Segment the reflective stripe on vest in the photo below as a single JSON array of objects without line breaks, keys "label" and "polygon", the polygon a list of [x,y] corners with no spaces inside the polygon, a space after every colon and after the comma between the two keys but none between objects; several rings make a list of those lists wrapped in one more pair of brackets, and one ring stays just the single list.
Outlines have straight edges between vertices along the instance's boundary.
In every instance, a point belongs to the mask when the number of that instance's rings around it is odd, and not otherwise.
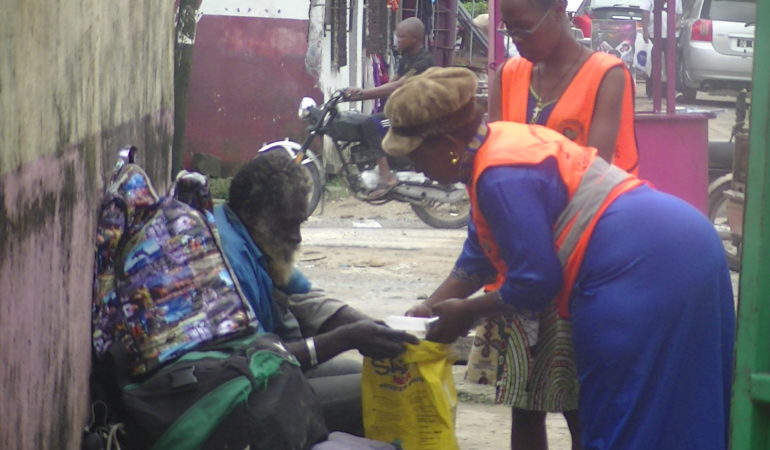
[{"label": "reflective stripe on vest", "polygon": [[595,158],[591,165],[583,176],[577,190],[574,195],[558,218],[553,232],[558,238],[559,245],[558,256],[563,266],[566,265],[568,257],[574,252],[579,240],[607,198],[614,189],[630,178],[629,174],[621,169],[608,163],[600,158]]}]

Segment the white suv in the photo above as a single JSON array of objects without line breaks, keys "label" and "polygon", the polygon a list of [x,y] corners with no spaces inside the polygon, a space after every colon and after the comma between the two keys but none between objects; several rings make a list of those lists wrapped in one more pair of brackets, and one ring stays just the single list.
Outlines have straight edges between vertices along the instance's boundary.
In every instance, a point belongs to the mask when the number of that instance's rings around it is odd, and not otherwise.
[{"label": "white suv", "polygon": [[691,9],[685,12],[679,39],[679,54],[677,60],[678,85],[676,89],[682,92],[682,101],[694,101],[697,91],[751,88],[756,8],[756,3],[752,1],[718,0],[695,0]]}]

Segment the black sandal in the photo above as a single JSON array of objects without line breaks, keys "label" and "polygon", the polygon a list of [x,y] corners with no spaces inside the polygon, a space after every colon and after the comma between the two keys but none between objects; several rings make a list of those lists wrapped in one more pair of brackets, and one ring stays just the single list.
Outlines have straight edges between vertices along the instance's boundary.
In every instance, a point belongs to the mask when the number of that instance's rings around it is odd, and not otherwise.
[{"label": "black sandal", "polygon": [[384,184],[380,184],[372,191],[367,195],[366,200],[377,200],[382,198],[394,189],[398,184],[397,183],[390,185]]}]

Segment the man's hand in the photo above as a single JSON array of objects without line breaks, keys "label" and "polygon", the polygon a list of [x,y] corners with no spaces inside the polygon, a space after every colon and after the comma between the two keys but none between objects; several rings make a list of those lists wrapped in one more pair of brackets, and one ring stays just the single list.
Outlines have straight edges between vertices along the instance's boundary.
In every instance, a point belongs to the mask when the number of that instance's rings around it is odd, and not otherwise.
[{"label": "man's hand", "polygon": [[433,313],[439,316],[439,320],[432,325],[427,334],[426,339],[432,341],[444,343],[449,343],[453,342],[458,338],[467,334],[473,326],[477,316],[476,312],[472,310],[470,301],[463,299],[448,299],[432,307]]},{"label": "man's hand", "polygon": [[433,310],[425,303],[421,303],[415,306],[414,306],[408,310],[405,314],[406,316],[415,317],[433,317]]},{"label": "man's hand", "polygon": [[359,100],[363,92],[363,89],[356,87],[351,86],[344,89],[343,92],[343,98],[347,100],[352,101]]},{"label": "man's hand", "polygon": [[396,356],[405,350],[404,342],[408,342],[414,344],[418,344],[420,340],[416,337],[403,331],[394,330],[382,324],[369,320],[362,320],[345,326],[346,330],[344,335],[350,346],[356,349],[365,356],[376,358],[391,358]]},{"label": "man's hand", "polygon": [[645,43],[649,43],[650,39],[650,37],[648,29],[645,27],[643,30],[643,39]]}]

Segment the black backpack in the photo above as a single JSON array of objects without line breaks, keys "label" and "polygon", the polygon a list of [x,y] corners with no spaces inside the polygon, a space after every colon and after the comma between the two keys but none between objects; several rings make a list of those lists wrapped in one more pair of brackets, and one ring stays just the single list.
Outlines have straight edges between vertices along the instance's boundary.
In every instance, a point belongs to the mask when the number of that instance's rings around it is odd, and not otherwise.
[{"label": "black backpack", "polygon": [[300,368],[299,364],[275,335],[265,334],[229,342],[207,350],[188,353],[140,383],[126,385],[122,389],[122,404],[129,417],[126,428],[128,439],[127,446],[133,448],[152,449],[306,449],[326,439],[327,433],[320,404]]}]

